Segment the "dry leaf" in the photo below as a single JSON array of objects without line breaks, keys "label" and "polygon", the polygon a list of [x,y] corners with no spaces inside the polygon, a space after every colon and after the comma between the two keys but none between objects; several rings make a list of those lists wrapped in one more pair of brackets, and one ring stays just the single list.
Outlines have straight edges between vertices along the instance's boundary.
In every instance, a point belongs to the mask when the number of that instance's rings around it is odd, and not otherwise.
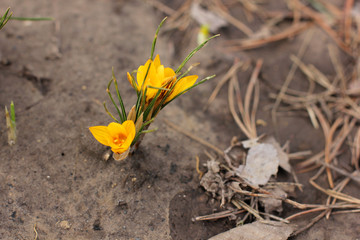
[{"label": "dry leaf", "polygon": [[[275,211],[279,213],[281,213],[283,209],[282,206],[282,200],[270,197],[264,198],[265,197],[260,197],[259,199],[262,205],[264,206],[265,210],[266,213],[270,213]],[[282,188],[277,187],[276,188],[268,190],[271,194],[277,197],[282,198],[286,198],[287,196],[286,192],[281,189]]]},{"label": "dry leaf", "polygon": [[262,141],[263,143],[267,143],[273,145],[275,148],[277,152],[277,155],[279,159],[279,163],[280,167],[290,173],[291,171],[291,165],[289,164],[289,160],[288,156],[282,149],[279,143],[277,142],[273,136],[266,136]]},{"label": "dry leaf", "polygon": [[200,185],[204,187],[205,190],[212,193],[214,197],[217,194],[220,189],[220,185],[223,185],[221,176],[219,174],[220,169],[219,164],[219,162],[217,162],[214,160],[208,160],[207,163],[208,173],[207,171],[201,179],[200,184]]},{"label": "dry leaf", "polygon": [[241,171],[240,168],[236,170],[236,174],[248,182],[253,185],[265,185],[269,180],[271,176],[277,174],[279,164],[279,160],[276,148],[273,145],[265,143],[261,143],[250,148],[246,160],[246,164]]},{"label": "dry leaf", "polygon": [[292,225],[279,222],[271,221],[263,222],[257,221],[250,224],[246,224],[232,229],[226,232],[222,233],[210,238],[209,240],[252,240],[256,239],[277,240],[286,240],[294,230],[296,228]]}]

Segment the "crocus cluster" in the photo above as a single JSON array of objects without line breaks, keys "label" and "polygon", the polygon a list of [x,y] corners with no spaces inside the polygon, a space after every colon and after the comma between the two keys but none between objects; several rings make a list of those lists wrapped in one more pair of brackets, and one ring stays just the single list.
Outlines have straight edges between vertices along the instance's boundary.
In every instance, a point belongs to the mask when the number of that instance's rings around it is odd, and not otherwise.
[{"label": "crocus cluster", "polygon": [[[102,144],[110,147],[113,152],[113,156],[115,160],[123,160],[132,152],[136,150],[145,134],[155,130],[148,130],[149,126],[159,112],[169,103],[192,88],[197,86],[214,77],[214,75],[197,82],[198,75],[187,75],[192,67],[183,73],[181,71],[185,65],[195,53],[199,50],[211,39],[217,36],[216,35],[208,39],[201,44],[190,53],[175,71],[168,67],[164,67],[161,63],[159,55],[154,58],[154,53],[158,32],[165,19],[160,24],[156,32],[151,51],[151,57],[135,71],[127,74],[128,81],[135,90],[137,95],[137,101],[127,114],[119,91],[118,84],[113,72],[112,78],[108,85],[107,91],[111,100],[117,111],[119,118],[114,117],[108,110],[104,102],[105,110],[115,122],[111,122],[108,126],[94,126],[89,128],[95,139]],[[110,91],[110,85],[114,83],[119,104],[116,103]]]}]

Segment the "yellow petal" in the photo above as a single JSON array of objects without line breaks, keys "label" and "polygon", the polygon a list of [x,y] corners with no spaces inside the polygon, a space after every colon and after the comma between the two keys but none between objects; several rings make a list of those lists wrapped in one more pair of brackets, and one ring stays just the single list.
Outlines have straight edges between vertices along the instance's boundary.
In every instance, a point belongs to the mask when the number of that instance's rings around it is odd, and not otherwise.
[{"label": "yellow petal", "polygon": [[111,142],[110,144],[112,151],[118,153],[122,153],[126,151],[130,146],[135,136],[135,125],[133,121],[129,120],[126,121],[122,123],[124,124],[119,124],[115,123],[110,126],[110,123],[109,125],[109,129],[116,131],[117,135],[122,134],[125,139],[125,140],[120,146],[115,144]]},{"label": "yellow petal", "polygon": [[158,54],[157,54],[154,60],[154,64],[155,68],[158,68],[161,64],[160,58]]},{"label": "yellow petal", "polygon": [[130,135],[134,135],[135,133],[135,125],[133,121],[129,120],[125,121],[124,121],[122,125],[124,128],[127,136],[129,137]]},{"label": "yellow petal", "polygon": [[190,75],[192,76],[187,76],[179,80],[175,86],[172,92],[166,100],[166,102],[170,101],[171,100],[175,97],[180,93],[190,87],[194,85],[198,77],[197,75]]},{"label": "yellow petal", "polygon": [[110,136],[114,138],[119,136],[120,135],[127,136],[125,128],[121,124],[114,122],[113,122],[108,125],[108,131]]},{"label": "yellow petal", "polygon": [[144,82],[146,73],[149,65],[151,61],[150,59],[144,64],[146,65],[142,65],[138,68],[137,72],[137,76],[138,90],[141,90],[141,88]]},{"label": "yellow petal", "polygon": [[164,78],[167,78],[175,76],[175,73],[173,69],[169,68],[165,68],[164,71]]},{"label": "yellow petal", "polygon": [[148,78],[149,78],[148,82],[146,84],[153,86],[156,86],[158,82],[159,79],[157,77],[157,73],[156,68],[154,63],[152,62],[150,66],[149,71],[147,77]]},{"label": "yellow petal", "polygon": [[133,121],[125,121],[123,124],[123,125],[126,130],[127,134],[127,138],[123,144],[124,148],[129,148],[132,142],[135,137],[136,132],[135,125]]},{"label": "yellow petal", "polygon": [[161,84],[161,85],[163,84],[164,76],[164,67],[165,66],[161,65],[157,67],[156,70],[157,78],[161,80],[159,81]]},{"label": "yellow petal", "polygon": [[89,129],[93,135],[95,139],[101,143],[102,144],[108,146],[110,146],[111,139],[112,139],[108,131],[108,128],[105,126],[92,126],[94,127],[90,127]]}]

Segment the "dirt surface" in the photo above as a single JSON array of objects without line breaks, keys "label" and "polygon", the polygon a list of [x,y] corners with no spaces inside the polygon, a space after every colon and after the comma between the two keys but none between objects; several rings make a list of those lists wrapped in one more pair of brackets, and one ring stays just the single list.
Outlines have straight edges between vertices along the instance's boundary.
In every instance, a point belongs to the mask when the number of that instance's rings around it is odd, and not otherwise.
[{"label": "dirt surface", "polygon": [[[272,125],[269,111],[263,108],[273,102],[267,96],[276,86],[280,86],[286,77],[291,63],[288,56],[297,52],[307,32],[288,40],[271,44],[261,49],[244,52],[224,52],[221,47],[227,39],[242,36],[233,32],[231,27],[221,30],[222,37],[214,40],[191,61],[202,63],[194,71],[202,77],[216,73],[218,77],[186,94],[164,109],[151,126],[160,128],[155,132],[147,135],[135,155],[123,162],[103,161],[103,154],[108,150],[93,139],[88,127],[95,125],[107,125],[111,120],[103,110],[102,101],[109,102],[105,90],[114,68],[127,109],[135,102],[136,95],[126,79],[126,72],[134,70],[149,57],[152,40],[157,26],[165,15],[142,1],[100,0],[54,1],[38,0],[34,1],[4,0],[0,2],[1,14],[9,5],[15,16],[49,16],[56,19],[51,22],[9,22],[0,33],[0,104],[2,108],[14,101],[17,115],[18,143],[14,146],[8,146],[4,112],[0,112],[0,239],[53,239],[205,239],[231,228],[235,224],[226,219],[213,222],[191,222],[192,217],[211,213],[220,207],[199,187],[199,179],[195,169],[195,155],[200,155],[203,163],[206,159],[204,152],[205,147],[168,127],[163,120],[167,119],[222,149],[226,148],[234,135],[244,138],[231,116],[227,104],[227,89],[221,90],[219,96],[208,111],[204,112],[203,108],[211,92],[236,57],[254,61],[260,57],[265,60],[261,73],[261,96],[258,116],[269,124],[265,127],[259,127],[259,132],[275,135],[281,144],[290,139],[290,151],[311,150],[315,153],[323,148],[323,132],[314,130],[307,117],[300,115],[279,115],[277,127]],[[293,239],[360,239],[360,232],[356,214],[333,215],[327,220],[323,219],[312,228]],[[177,37],[182,34],[171,32],[160,36],[157,49],[164,64],[176,67],[190,50],[196,46],[196,35],[184,42]],[[333,42],[326,34],[314,26],[314,36],[303,62],[312,63],[328,76],[335,74],[327,53],[327,43]],[[305,203],[322,203],[327,197],[308,184],[308,179],[314,172],[298,176],[304,185],[304,192],[297,192],[296,200]],[[290,87],[298,89],[306,88],[308,83],[301,73],[297,73]],[[358,185],[350,183],[344,191],[360,198]],[[245,72],[238,76],[245,87],[251,72]],[[343,55],[341,61],[351,66],[351,59]],[[307,215],[298,224],[307,223],[313,216]],[[295,211],[290,207],[285,207],[285,215]],[[168,5],[175,8],[180,5],[177,0]],[[284,173],[280,173],[280,177],[291,178]]]}]

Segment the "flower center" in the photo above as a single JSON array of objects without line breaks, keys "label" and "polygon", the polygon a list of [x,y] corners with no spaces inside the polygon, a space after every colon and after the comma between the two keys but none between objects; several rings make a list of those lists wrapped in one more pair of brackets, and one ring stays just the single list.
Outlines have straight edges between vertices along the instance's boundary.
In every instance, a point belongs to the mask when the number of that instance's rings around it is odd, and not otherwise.
[{"label": "flower center", "polygon": [[126,138],[125,136],[119,136],[113,139],[113,143],[119,146],[120,146],[125,142]]}]

